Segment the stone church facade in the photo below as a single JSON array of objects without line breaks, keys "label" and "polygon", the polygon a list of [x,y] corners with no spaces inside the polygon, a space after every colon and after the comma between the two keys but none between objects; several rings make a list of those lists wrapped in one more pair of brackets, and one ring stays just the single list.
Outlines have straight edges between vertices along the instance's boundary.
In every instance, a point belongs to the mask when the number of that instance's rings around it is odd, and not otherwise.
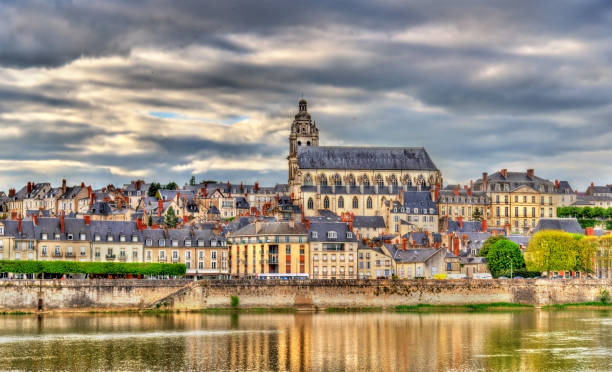
[{"label": "stone church facade", "polygon": [[289,138],[289,189],[296,203],[299,203],[306,216],[318,215],[318,210],[326,209],[338,214],[347,212],[367,216],[383,215],[384,208],[389,208],[389,201],[398,199],[399,193],[407,191],[425,191],[442,184],[442,175],[423,147],[361,147],[319,146],[319,132],[307,109],[307,102],[302,99],[299,103],[299,111],[295,116]]}]

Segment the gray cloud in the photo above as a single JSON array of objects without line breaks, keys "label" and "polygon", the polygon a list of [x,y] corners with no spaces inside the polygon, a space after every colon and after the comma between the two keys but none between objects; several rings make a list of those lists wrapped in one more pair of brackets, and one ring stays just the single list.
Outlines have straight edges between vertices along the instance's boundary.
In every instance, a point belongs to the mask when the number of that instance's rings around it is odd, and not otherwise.
[{"label": "gray cloud", "polygon": [[[449,182],[463,181],[502,167],[536,167],[538,175],[569,180],[579,188],[590,182],[611,183],[612,104],[611,36],[612,6],[609,1],[503,2],[479,1],[421,1],[407,2],[335,1],[290,2],[276,1],[128,1],[87,2],[23,0],[0,3],[0,92],[1,162],[23,164],[23,168],[7,168],[2,189],[33,176],[52,179],[67,175],[78,181],[83,178],[100,185],[141,176],[162,181],[187,180],[193,173],[202,178],[219,178],[250,182],[286,182],[286,173],[277,168],[286,161],[288,129],[301,91],[309,99],[310,109],[320,129],[322,143],[425,146]],[[154,111],[180,117],[163,119],[151,116]],[[247,160],[271,167],[252,170]],[[27,162],[51,161],[48,168]],[[214,158],[217,164],[198,164]],[[56,166],[66,161],[66,169]]]}]

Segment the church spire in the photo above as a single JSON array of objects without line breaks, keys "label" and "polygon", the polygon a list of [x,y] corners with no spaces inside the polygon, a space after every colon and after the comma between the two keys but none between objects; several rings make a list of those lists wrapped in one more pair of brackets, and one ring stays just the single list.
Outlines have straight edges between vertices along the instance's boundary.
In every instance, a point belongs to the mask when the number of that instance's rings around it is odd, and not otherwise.
[{"label": "church spire", "polygon": [[306,112],[307,110],[307,102],[306,100],[302,98],[299,102],[299,112]]}]

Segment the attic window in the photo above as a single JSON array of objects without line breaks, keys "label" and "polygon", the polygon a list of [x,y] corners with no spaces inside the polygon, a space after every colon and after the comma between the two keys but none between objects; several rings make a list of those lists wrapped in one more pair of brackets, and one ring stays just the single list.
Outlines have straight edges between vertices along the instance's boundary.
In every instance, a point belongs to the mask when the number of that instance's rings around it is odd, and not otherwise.
[{"label": "attic window", "polygon": [[126,236],[124,235],[120,235],[120,242],[125,242],[126,240]]},{"label": "attic window", "polygon": [[216,245],[217,247],[217,241],[215,240],[211,240],[210,242],[211,246],[215,247]]},{"label": "attic window", "polygon": [[203,245],[204,247],[204,241],[202,240],[198,240],[197,242],[198,246],[202,247]]},{"label": "attic window", "polygon": [[107,237],[107,241],[110,242],[112,242],[114,240],[112,235],[108,235]]},{"label": "attic window", "polygon": [[185,241],[185,245],[186,247],[190,247],[191,245],[191,240],[187,239]]},{"label": "attic window", "polygon": [[171,242],[172,246],[177,247],[178,245],[178,240],[171,240]]},{"label": "attic window", "polygon": [[47,233],[42,233],[41,236],[41,240],[47,240],[48,238],[48,237]]},{"label": "attic window", "polygon": [[98,234],[96,234],[94,238],[95,241],[100,241],[101,239],[100,235]]},{"label": "attic window", "polygon": [[318,238],[318,234],[317,231],[313,231],[311,232],[312,236],[313,239],[317,239]]},{"label": "attic window", "polygon": [[58,233],[56,233],[54,237],[55,237],[55,240],[60,240],[60,234]]},{"label": "attic window", "polygon": [[138,242],[138,237],[137,235],[133,235],[132,238],[132,242]]},{"label": "attic window", "polygon": [[152,246],[152,241],[151,239],[147,239],[146,241],[146,245],[148,246]]},{"label": "attic window", "polygon": [[73,240],[74,237],[73,234],[67,234],[67,240]]},{"label": "attic window", "polygon": [[352,239],[353,237],[353,233],[349,231],[349,232],[346,233],[346,238],[348,239]]},{"label": "attic window", "polygon": [[83,241],[86,240],[86,235],[85,233],[81,233],[79,237],[79,240]]},{"label": "attic window", "polygon": [[330,239],[336,239],[337,237],[337,232],[335,231],[328,231],[327,234],[327,238]]},{"label": "attic window", "polygon": [[160,239],[158,243],[159,243],[159,246],[165,246],[165,239]]}]

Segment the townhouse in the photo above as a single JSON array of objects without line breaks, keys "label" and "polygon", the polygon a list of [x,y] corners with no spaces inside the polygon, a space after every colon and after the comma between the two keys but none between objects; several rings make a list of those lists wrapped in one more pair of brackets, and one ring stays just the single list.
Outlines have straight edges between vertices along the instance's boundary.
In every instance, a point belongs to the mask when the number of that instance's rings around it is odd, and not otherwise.
[{"label": "townhouse", "polygon": [[308,223],[309,227],[308,234],[310,246],[310,265],[311,269],[310,276],[314,279],[353,279],[357,278],[357,267],[358,241],[352,230],[351,222],[347,223],[343,222],[319,222],[313,221]]}]

